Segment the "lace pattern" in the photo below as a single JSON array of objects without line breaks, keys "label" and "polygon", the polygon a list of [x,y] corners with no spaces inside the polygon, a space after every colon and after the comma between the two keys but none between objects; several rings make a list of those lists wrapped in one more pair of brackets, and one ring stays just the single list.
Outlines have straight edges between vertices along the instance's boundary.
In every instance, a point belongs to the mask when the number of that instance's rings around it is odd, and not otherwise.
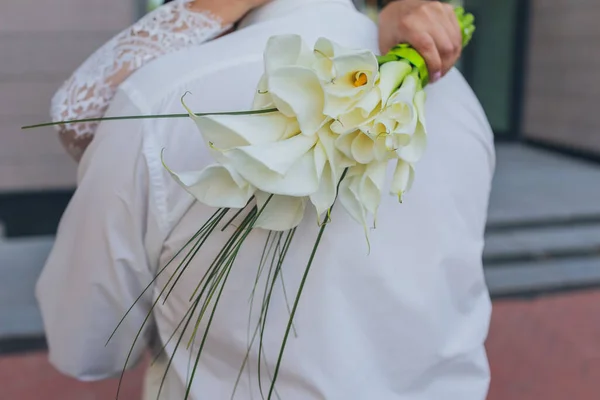
[{"label": "lace pattern", "polygon": [[[219,19],[209,13],[189,10],[189,0],[176,0],[160,7],[148,14],[132,26],[118,34],[88,58],[62,86],[54,96],[51,105],[51,116],[54,122],[76,119],[98,118],[103,116],[119,85],[130,75],[145,64],[163,55],[186,47],[203,43],[216,37],[228,29]],[[68,151],[75,159],[79,159],[95,133],[98,123],[79,123],[60,126],[61,141]]]}]

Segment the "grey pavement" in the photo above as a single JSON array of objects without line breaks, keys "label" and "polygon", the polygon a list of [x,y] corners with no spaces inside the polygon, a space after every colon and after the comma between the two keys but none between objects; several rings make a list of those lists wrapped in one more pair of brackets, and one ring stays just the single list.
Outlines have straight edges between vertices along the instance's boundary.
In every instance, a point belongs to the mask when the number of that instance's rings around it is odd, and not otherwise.
[{"label": "grey pavement", "polygon": [[497,167],[490,204],[484,261],[486,277],[491,293],[495,295],[525,294],[574,288],[600,284],[600,165],[517,144],[497,145]]},{"label": "grey pavement", "polygon": [[53,243],[53,237],[37,237],[33,238],[0,241],[0,338],[19,336],[37,336],[43,331],[40,315],[34,295],[35,283]]},{"label": "grey pavement", "polygon": [[[492,295],[518,295],[531,292],[563,289],[600,284],[600,166],[547,152],[518,145],[499,145],[497,149],[498,161],[491,201],[484,259],[487,282]],[[34,285],[52,244],[53,237],[2,240],[0,235],[0,339],[17,336],[38,335],[42,333],[42,324],[33,294]]]},{"label": "grey pavement", "polygon": [[537,259],[557,257],[565,257],[569,255],[600,255],[600,224],[591,224],[593,225],[549,226],[526,228],[514,228],[509,230],[496,232],[488,231],[484,253],[484,262],[489,265],[494,264],[500,264],[505,261],[524,259]]},{"label": "grey pavement", "polygon": [[521,224],[527,222],[568,220],[592,216],[600,217],[600,165],[587,162],[516,144],[502,144],[497,146],[497,164],[488,220],[490,227],[509,224]]},{"label": "grey pavement", "polygon": [[490,292],[495,296],[519,295],[549,291],[574,289],[583,287],[600,286],[600,257],[571,257],[567,259],[552,259],[508,264],[500,267],[487,268],[485,272]]}]

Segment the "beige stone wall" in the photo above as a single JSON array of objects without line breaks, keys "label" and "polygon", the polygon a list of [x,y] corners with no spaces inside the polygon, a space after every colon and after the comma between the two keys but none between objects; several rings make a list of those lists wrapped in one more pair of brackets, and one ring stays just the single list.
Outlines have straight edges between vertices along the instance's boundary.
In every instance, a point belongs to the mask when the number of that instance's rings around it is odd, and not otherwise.
[{"label": "beige stone wall", "polygon": [[59,0],[55,1],[20,0],[2,2],[0,14],[0,192],[61,188],[73,186],[75,177],[75,165],[64,153],[52,128],[32,131],[20,131],[19,126],[48,120],[48,110],[51,96],[69,74],[102,43],[135,20],[138,12],[137,0]]},{"label": "beige stone wall", "polygon": [[530,39],[523,129],[526,137],[542,140],[563,146],[594,152],[600,155],[600,0],[532,0]]}]

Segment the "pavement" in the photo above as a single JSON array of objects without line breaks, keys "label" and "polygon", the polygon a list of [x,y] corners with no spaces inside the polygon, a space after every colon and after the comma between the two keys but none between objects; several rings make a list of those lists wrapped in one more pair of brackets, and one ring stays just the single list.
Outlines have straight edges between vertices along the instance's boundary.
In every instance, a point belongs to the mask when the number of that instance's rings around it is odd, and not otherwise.
[{"label": "pavement", "polygon": [[[498,145],[498,164],[491,201],[484,256],[486,279],[494,300],[494,311],[487,345],[493,376],[489,400],[600,400],[600,267],[600,166],[520,145]],[[33,237],[0,241],[0,400],[22,400],[39,399],[42,392],[47,400],[86,400],[114,398],[116,381],[83,384],[64,378],[50,367],[44,351],[31,351],[44,348],[42,325],[33,295],[33,286],[53,241],[53,237]],[[138,399],[143,366],[127,375],[122,399]]]},{"label": "pavement", "polygon": [[600,400],[600,324],[600,290],[591,291],[571,292],[567,294],[545,296],[534,300],[503,300],[494,302],[493,316],[487,346],[491,366],[492,380],[489,400]]},{"label": "pavement", "polygon": [[485,273],[489,289],[494,297],[511,297],[593,287],[600,287],[600,165],[517,144],[502,144],[497,147],[497,166],[490,203],[484,258]]},{"label": "pavement", "polygon": [[[600,290],[547,296],[538,299],[500,300],[494,302],[494,310],[487,347],[491,366],[492,380],[488,400],[598,400],[600,396],[600,307]],[[48,363],[45,351],[0,357],[0,400],[38,400],[42,392],[44,400],[113,400],[116,392],[117,379],[94,383],[81,383],[60,375]],[[144,364],[124,377],[121,399],[128,400],[139,400]]]}]

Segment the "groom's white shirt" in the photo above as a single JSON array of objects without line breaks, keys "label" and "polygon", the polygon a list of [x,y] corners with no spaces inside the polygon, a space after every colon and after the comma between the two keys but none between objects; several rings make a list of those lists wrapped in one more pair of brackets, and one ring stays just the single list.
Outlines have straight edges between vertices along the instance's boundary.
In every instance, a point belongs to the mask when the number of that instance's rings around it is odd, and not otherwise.
[{"label": "groom's white shirt", "polygon": [[[382,200],[377,228],[371,232],[371,254],[367,248],[363,231],[342,209],[335,209],[304,291],[295,322],[297,336],[289,340],[276,389],[283,400],[484,400],[490,376],[484,348],[491,308],[481,265],[485,217],[494,163],[492,136],[481,107],[458,72],[454,71],[429,89],[427,106],[430,140],[424,159],[417,164],[417,181],[402,205],[391,195]],[[195,202],[173,181],[161,164],[161,149],[169,166],[177,171],[198,170],[212,161],[193,122],[187,118],[104,122],[80,164],[77,190],[62,220],[54,247],[37,287],[50,350],[50,360],[60,371],[83,380],[99,380],[120,373],[133,338],[169,275],[162,276],[134,308],[106,348],[104,343],[123,315],[155,275],[214,211]],[[109,115],[182,113],[181,95],[190,90],[186,102],[195,111],[243,110],[250,106],[262,68],[262,52],[269,35],[300,33],[310,45],[321,35],[348,46],[377,49],[376,27],[353,9],[349,0],[278,0],[248,17],[245,28],[213,42],[163,57],[142,69],[123,84],[110,109]],[[266,233],[254,232],[247,242],[230,277],[207,340],[191,392],[193,399],[228,400],[247,348],[249,298]],[[159,344],[165,344],[190,305],[188,299],[225,237],[221,235],[200,252],[165,305],[157,307],[130,357],[138,361],[153,335]],[[317,231],[316,217],[309,213],[300,227],[283,271],[288,295],[295,293]],[[265,385],[276,358],[289,313],[280,286],[273,295],[263,346],[270,367],[263,367]],[[165,383],[163,399],[183,399],[190,361],[186,337],[178,350]],[[249,359],[250,373],[243,373],[236,399],[259,398],[256,374],[257,351]],[[149,372],[147,398],[153,398],[167,358],[164,354]],[[172,353],[177,339],[168,342],[165,353]]]}]

